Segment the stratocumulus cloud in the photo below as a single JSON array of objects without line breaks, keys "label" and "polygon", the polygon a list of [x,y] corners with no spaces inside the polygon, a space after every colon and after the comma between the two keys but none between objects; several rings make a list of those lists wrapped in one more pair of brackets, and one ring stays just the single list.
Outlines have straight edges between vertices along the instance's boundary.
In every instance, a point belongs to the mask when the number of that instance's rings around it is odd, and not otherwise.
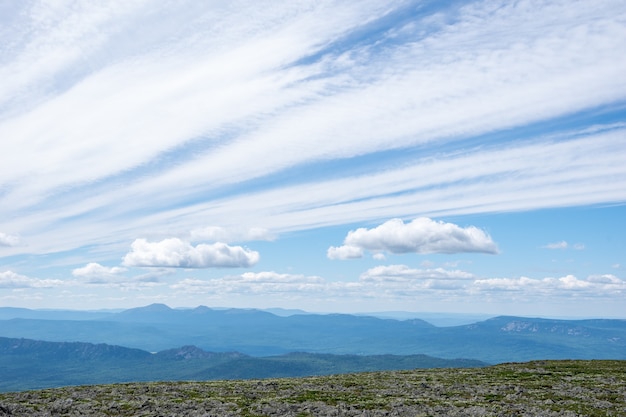
[{"label": "stratocumulus cloud", "polygon": [[[482,290],[526,292],[530,294],[535,291],[539,293],[547,293],[556,295],[559,291],[586,292],[591,295],[596,294],[601,294],[608,295],[612,293],[616,294],[623,293],[626,289],[626,281],[620,279],[613,275],[608,274],[604,275],[596,275],[590,276],[586,279],[581,279],[571,274],[561,277],[548,277],[540,279],[526,277],[514,278],[497,278],[479,279],[474,282],[474,286]],[[565,296],[569,293],[565,292],[561,294]]]},{"label": "stratocumulus cloud", "polygon": [[409,223],[405,223],[400,219],[392,219],[372,229],[360,228],[349,232],[342,247],[331,247],[328,251],[328,257],[332,259],[349,259],[349,254],[358,254],[359,250],[382,251],[393,253],[415,253],[424,254],[441,253],[448,254],[470,252],[497,254],[499,249],[487,233],[473,226],[463,228],[457,225],[422,217],[414,220]]},{"label": "stratocumulus cloud", "polygon": [[268,271],[255,273],[249,272],[239,275],[232,275],[211,279],[186,278],[170,285],[171,289],[181,294],[191,294],[204,296],[227,295],[246,295],[268,296],[279,294],[291,298],[314,300],[364,299],[381,298],[399,301],[428,299],[442,295],[460,300],[473,300],[484,303],[486,297],[497,295],[504,301],[553,299],[572,300],[585,298],[609,299],[626,293],[626,281],[610,274],[594,276],[583,279],[570,275],[559,277],[531,278],[527,277],[509,278],[478,278],[470,272],[459,270],[448,270],[441,268],[415,269],[405,265],[377,266],[363,272],[357,281],[329,281],[321,277],[279,273]]},{"label": "stratocumulus cloud", "polygon": [[65,285],[65,284],[62,280],[52,279],[38,279],[19,274],[12,271],[0,272],[0,288],[9,289],[23,289],[32,288],[36,289],[49,288],[53,288]]},{"label": "stratocumulus cloud", "polygon": [[283,274],[272,271],[264,271],[256,273],[249,272],[239,275],[226,276],[221,278],[205,280],[188,278],[170,286],[173,290],[184,293],[203,294],[240,294],[245,295],[249,294],[268,295],[276,294],[301,293],[303,297],[313,292],[323,294],[330,284],[320,277],[297,274]]},{"label": "stratocumulus cloud", "polygon": [[474,275],[468,272],[459,270],[447,270],[442,268],[426,269],[417,269],[411,268],[405,265],[389,265],[387,266],[378,266],[370,269],[360,275],[360,281],[383,282],[406,282],[416,280],[434,279],[437,280],[469,280],[475,278]]},{"label": "stratocumulus cloud", "polygon": [[178,238],[170,238],[157,242],[149,242],[145,239],[137,239],[132,243],[130,252],[124,257],[123,262],[124,266],[142,267],[202,268],[223,267],[248,267],[257,263],[260,258],[259,253],[239,246],[232,246],[219,242],[211,244],[199,244],[195,246]]}]

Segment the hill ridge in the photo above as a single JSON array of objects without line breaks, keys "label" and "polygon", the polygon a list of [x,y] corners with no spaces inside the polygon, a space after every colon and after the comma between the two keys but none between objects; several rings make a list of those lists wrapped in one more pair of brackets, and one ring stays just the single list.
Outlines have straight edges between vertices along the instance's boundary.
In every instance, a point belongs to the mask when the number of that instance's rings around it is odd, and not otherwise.
[{"label": "hill ridge", "polygon": [[298,353],[265,357],[253,357],[237,352],[207,352],[195,346],[188,345],[155,353],[112,345],[77,342],[53,342],[0,337],[0,367],[4,376],[0,379],[0,391],[10,391],[60,386],[123,382],[169,380],[190,380],[241,379],[317,375],[363,371],[436,367],[480,367],[488,364],[475,360],[434,358],[426,355],[375,355],[371,356]]},{"label": "hill ridge", "polygon": [[[450,359],[466,357],[491,363],[524,361],[541,358],[548,359],[626,359],[626,320],[617,319],[564,320],[507,316],[499,316],[471,324],[447,327],[438,327],[419,319],[401,320],[344,314],[301,314],[286,316],[278,316],[266,311],[251,309],[212,309],[201,305],[193,309],[173,309],[161,303],[112,313],[98,313],[79,320],[54,319],[55,313],[46,319],[31,318],[0,320],[0,336],[53,341],[76,341],[112,344],[156,352],[177,346],[194,345],[206,351],[223,352],[235,351],[252,356],[271,356],[296,351],[323,353],[372,355],[388,353],[398,355],[424,354]],[[0,308],[0,317],[14,317],[14,313],[3,314]],[[65,312],[59,317],[68,317]]]}]

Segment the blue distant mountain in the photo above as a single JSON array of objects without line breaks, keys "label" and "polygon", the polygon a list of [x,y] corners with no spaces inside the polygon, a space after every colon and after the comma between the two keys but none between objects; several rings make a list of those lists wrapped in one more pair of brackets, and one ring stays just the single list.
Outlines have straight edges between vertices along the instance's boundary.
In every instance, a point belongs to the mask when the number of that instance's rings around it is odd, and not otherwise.
[{"label": "blue distant mountain", "polygon": [[473,360],[435,358],[425,355],[375,355],[371,356],[294,353],[265,357],[253,357],[236,352],[207,352],[195,346],[185,346],[166,350],[153,354],[142,350],[104,344],[95,344],[80,342],[52,342],[0,337],[0,369],[2,373],[0,380],[0,391],[15,391],[72,385],[101,384],[140,381],[241,379],[322,375],[353,372],[423,368],[482,367],[485,363]]},{"label": "blue distant mountain", "polygon": [[461,326],[437,327],[421,319],[401,320],[343,314],[306,314],[278,315],[256,309],[213,309],[203,306],[192,309],[173,309],[163,304],[154,304],[117,312],[44,312],[24,309],[14,310],[0,309],[0,336],[64,342],[106,343],[156,352],[184,345],[194,345],[206,351],[221,352],[237,351],[250,356],[278,355],[296,351],[314,353],[370,355],[390,354],[401,355],[424,354],[448,359],[461,358],[474,359],[490,363],[513,362],[541,359],[626,359],[626,320],[562,320],[501,316]]}]

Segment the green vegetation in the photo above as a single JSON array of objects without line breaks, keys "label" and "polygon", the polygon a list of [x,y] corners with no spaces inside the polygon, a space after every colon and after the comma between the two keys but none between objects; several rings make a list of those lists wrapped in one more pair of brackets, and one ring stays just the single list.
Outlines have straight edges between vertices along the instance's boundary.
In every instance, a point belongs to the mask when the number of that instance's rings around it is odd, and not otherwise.
[{"label": "green vegetation", "polygon": [[241,379],[280,377],[294,377],[368,371],[410,369],[416,368],[477,367],[488,365],[479,361],[459,359],[441,359],[423,355],[398,356],[394,355],[341,355],[297,353],[267,357],[252,357],[238,353],[211,353],[192,346],[186,346],[153,354],[140,350],[102,344],[47,342],[24,339],[0,338],[0,392],[78,385],[117,383],[139,381]]},{"label": "green vegetation", "polygon": [[626,416],[626,361],[535,361],[526,363],[512,363],[483,368],[432,369],[374,372],[298,378],[189,382],[134,383],[113,385],[85,386],[0,394],[0,416],[42,416],[57,415],[108,416],[146,416],[150,415],[191,416],[334,416],[455,416]]}]

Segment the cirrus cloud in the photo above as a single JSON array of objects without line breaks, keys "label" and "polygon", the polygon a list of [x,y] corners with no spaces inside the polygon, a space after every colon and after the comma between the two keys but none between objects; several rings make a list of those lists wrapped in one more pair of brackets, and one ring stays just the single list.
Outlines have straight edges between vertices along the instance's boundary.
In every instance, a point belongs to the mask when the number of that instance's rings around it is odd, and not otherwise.
[{"label": "cirrus cloud", "polygon": [[275,236],[268,230],[264,228],[256,227],[245,229],[233,229],[217,226],[209,226],[202,228],[195,229],[190,232],[191,240],[196,241],[200,240],[204,241],[221,242],[228,243],[236,241],[254,241],[259,240],[270,241],[275,239]]},{"label": "cirrus cloud", "polygon": [[376,251],[384,251],[397,254],[410,253],[430,254],[435,253],[451,254],[455,253],[474,252],[497,254],[498,248],[489,235],[480,229],[473,226],[464,228],[454,224],[437,221],[422,216],[408,223],[404,223],[401,219],[392,219],[372,229],[360,228],[349,232],[344,241],[344,246],[328,248],[327,256],[331,259],[348,259],[362,257],[363,250]]},{"label": "cirrus cloud", "polygon": [[257,263],[260,258],[259,253],[239,246],[230,246],[224,243],[218,242],[211,244],[199,244],[195,246],[178,238],[171,238],[156,242],[149,242],[145,239],[137,239],[132,243],[130,252],[125,255],[122,262],[126,266],[152,267],[195,268],[228,267],[248,267]]}]

